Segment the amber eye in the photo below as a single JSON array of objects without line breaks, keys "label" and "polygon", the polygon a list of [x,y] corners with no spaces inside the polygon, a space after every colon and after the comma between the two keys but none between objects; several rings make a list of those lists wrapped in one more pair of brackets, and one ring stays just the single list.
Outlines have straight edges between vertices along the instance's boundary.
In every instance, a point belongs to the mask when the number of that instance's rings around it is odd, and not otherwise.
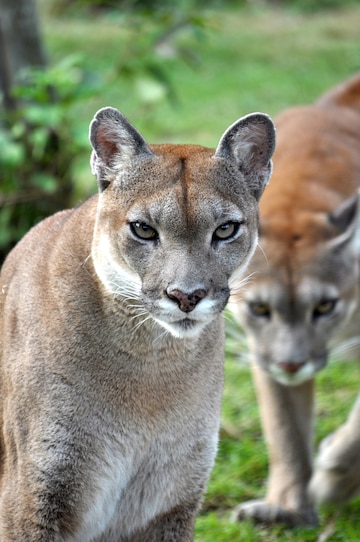
[{"label": "amber eye", "polygon": [[158,234],[156,230],[150,226],[145,223],[141,222],[131,222],[130,225],[132,231],[135,236],[141,239],[146,240],[153,240],[158,239]]},{"label": "amber eye", "polygon": [[336,304],[336,299],[325,299],[321,301],[315,307],[313,311],[313,315],[315,318],[328,315],[334,311]]},{"label": "amber eye", "polygon": [[240,226],[240,223],[234,222],[229,222],[224,224],[223,224],[216,229],[213,235],[213,240],[217,241],[226,240],[231,238],[234,237],[239,230]]},{"label": "amber eye", "polygon": [[251,302],[253,303],[249,303],[249,307],[250,311],[254,316],[259,317],[269,318],[271,314],[271,310],[269,305],[265,303],[257,302]]}]

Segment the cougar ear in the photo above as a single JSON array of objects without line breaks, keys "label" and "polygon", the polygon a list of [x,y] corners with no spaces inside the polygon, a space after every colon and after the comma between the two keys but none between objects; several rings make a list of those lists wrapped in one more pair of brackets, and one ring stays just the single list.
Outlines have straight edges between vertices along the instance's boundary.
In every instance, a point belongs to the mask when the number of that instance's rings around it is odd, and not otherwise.
[{"label": "cougar ear", "polygon": [[272,172],[272,163],[271,158],[275,149],[275,128],[273,123],[268,115],[261,113],[253,113],[238,120],[227,129],[221,138],[215,152],[215,156],[225,159],[234,165],[243,175],[252,193],[256,199],[259,199],[265,187],[268,183]]},{"label": "cougar ear", "polygon": [[95,115],[90,125],[89,133],[89,137],[93,150],[90,161],[93,174],[96,175],[99,184],[100,190],[103,190],[110,184],[109,175],[110,170],[114,169],[118,170],[127,166],[130,162],[134,160],[148,159],[154,156],[152,152],[142,136],[130,123],[123,114],[116,109],[111,107],[106,107],[99,110]]},{"label": "cougar ear", "polygon": [[328,214],[328,221],[340,232],[335,238],[330,241],[331,248],[338,250],[350,243],[354,248],[357,253],[360,253],[360,191],[358,190],[354,195],[347,199],[338,207],[335,210]]}]

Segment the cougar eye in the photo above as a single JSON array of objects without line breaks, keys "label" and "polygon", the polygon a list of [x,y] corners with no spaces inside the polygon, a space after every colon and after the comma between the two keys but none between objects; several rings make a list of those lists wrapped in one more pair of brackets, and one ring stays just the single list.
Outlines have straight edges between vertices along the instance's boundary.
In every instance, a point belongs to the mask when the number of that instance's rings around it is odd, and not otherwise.
[{"label": "cougar eye", "polygon": [[313,315],[315,318],[323,316],[328,315],[335,309],[336,304],[336,300],[334,299],[324,299],[319,302],[315,307],[313,311]]},{"label": "cougar eye", "polygon": [[259,317],[269,318],[271,314],[271,310],[269,305],[265,303],[257,302],[253,302],[249,304],[249,307],[250,311],[254,316]]},{"label": "cougar eye", "polygon": [[156,230],[150,226],[145,223],[141,222],[132,222],[131,224],[130,222],[130,227],[134,235],[139,238],[145,240],[153,240],[158,239],[158,234]]},{"label": "cougar eye", "polygon": [[237,232],[238,232],[240,227],[240,223],[233,222],[229,222],[224,224],[223,224],[216,229],[213,235],[213,240],[218,241],[230,239],[235,236]]}]

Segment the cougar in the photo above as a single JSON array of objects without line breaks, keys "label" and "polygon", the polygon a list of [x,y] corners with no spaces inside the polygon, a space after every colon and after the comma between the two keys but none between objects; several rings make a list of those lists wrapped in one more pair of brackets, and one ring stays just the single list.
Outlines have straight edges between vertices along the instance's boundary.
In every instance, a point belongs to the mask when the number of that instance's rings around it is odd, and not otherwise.
[{"label": "cougar", "polygon": [[[274,174],[260,206],[260,229],[259,246],[249,268],[250,279],[245,287],[239,289],[233,310],[247,334],[265,438],[269,450],[270,469],[266,499],[242,503],[235,512],[236,519],[251,518],[261,522],[279,522],[294,525],[317,523],[317,503],[344,503],[360,492],[360,403],[356,404],[347,421],[321,444],[317,459],[313,463],[313,420],[314,378],[317,372],[325,367],[332,347],[359,334],[359,202],[358,189],[360,182],[360,73],[325,94],[314,105],[289,108],[276,119],[278,134],[274,163]],[[349,357],[356,358],[356,352],[348,352]]]},{"label": "cougar", "polygon": [[228,300],[232,283],[245,268],[257,244],[258,200],[271,175],[271,158],[274,148],[274,125],[268,116],[257,112],[239,119],[225,132],[215,150],[193,145],[149,145],[118,109],[106,107],[97,112],[90,126],[91,166],[98,182],[99,192],[76,209],[58,213],[35,226],[6,258],[0,277],[1,434],[0,439],[0,541],[5,542],[187,542],[193,540],[194,523],[216,454],[223,380],[223,310]]}]

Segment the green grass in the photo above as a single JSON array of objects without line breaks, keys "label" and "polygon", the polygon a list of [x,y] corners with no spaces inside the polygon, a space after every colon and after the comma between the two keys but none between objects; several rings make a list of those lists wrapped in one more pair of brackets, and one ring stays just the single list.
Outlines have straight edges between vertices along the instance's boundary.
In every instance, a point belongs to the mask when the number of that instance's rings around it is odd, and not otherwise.
[{"label": "green grass", "polygon": [[[284,108],[296,104],[310,102],[330,87],[360,69],[359,41],[360,7],[332,12],[303,13],[266,8],[259,2],[256,9],[206,12],[202,16],[205,27],[202,31],[189,27],[178,33],[172,45],[190,54],[193,64],[186,63],[178,56],[159,60],[176,91],[176,104],[164,99],[144,98],[138,78],[124,76],[114,77],[117,68],[129,54],[133,62],[141,64],[147,45],[151,44],[158,28],[150,19],[135,31],[125,17],[105,17],[53,18],[44,10],[43,29],[50,60],[55,62],[74,52],[83,55],[82,67],[86,70],[90,79],[102,81],[99,91],[74,107],[73,117],[77,119],[78,130],[86,136],[88,124],[97,108],[110,104],[121,109],[140,130],[149,142],[191,142],[214,146],[225,129],[241,115],[258,110],[275,115]],[[250,523],[234,524],[230,521],[231,509],[239,502],[264,495],[267,472],[267,458],[259,421],[257,405],[248,367],[237,359],[240,351],[242,360],[247,358],[243,336],[231,327],[227,342],[226,378],[221,437],[219,453],[196,529],[196,542],[273,541],[358,541],[360,529],[359,500],[342,510],[334,512],[322,512],[320,528],[289,531],[279,528],[266,529],[255,527]],[[316,443],[343,421],[357,393],[360,367],[350,363],[333,363],[319,375],[316,434]],[[77,174],[82,194],[92,193],[96,188],[88,167],[88,152],[79,156]]]}]

